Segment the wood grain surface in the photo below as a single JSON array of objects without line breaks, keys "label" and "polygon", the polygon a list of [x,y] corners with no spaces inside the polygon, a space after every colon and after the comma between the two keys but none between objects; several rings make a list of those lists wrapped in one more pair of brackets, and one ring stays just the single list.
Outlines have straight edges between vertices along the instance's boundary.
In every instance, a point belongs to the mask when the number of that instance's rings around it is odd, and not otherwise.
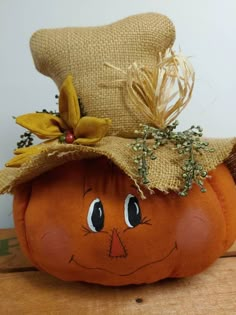
[{"label": "wood grain surface", "polygon": [[96,315],[100,314],[123,315],[127,314],[132,315],[144,314],[151,315],[157,314],[204,315],[236,315],[236,267],[235,269],[236,257],[219,259],[211,268],[196,276],[188,278],[175,280],[166,280],[150,285],[133,286],[118,288],[103,287],[99,286],[80,283],[67,283],[56,279],[44,273],[36,271],[9,273],[0,274],[0,313],[3,314],[67,314]]},{"label": "wood grain surface", "polygon": [[12,271],[32,267],[32,265],[28,260],[23,254],[20,248],[14,229],[0,229],[0,273],[4,271],[5,272]]}]

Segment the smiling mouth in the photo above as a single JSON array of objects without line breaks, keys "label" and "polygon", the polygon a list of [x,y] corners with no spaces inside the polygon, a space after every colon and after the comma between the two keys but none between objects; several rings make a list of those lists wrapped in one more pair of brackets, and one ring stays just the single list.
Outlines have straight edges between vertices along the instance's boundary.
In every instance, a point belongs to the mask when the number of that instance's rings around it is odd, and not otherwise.
[{"label": "smiling mouth", "polygon": [[83,265],[76,260],[74,255],[72,255],[68,263],[72,263],[72,262],[78,266],[88,270],[96,270],[106,272],[114,275],[123,276],[129,276],[144,268],[154,264],[159,263],[163,261],[169,257],[174,251],[178,249],[177,247],[177,243],[176,241],[173,247],[166,256],[165,256],[158,260],[153,261],[149,263],[143,265],[132,271],[128,273],[124,273],[122,274],[116,273],[107,269],[96,267],[87,267]]}]

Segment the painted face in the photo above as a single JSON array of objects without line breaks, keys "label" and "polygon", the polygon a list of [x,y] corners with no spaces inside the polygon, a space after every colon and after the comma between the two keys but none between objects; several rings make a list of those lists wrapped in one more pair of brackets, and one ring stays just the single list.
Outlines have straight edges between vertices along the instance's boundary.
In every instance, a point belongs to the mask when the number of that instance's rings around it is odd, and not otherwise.
[{"label": "painted face", "polygon": [[[142,200],[139,193],[131,180],[115,166],[103,158],[95,161],[91,160],[71,162],[43,175],[36,179],[32,183],[24,218],[28,251],[33,262],[40,268],[64,280],[77,280],[108,285],[123,285],[133,283],[144,283],[153,282],[166,277],[175,276],[182,276],[183,269],[186,275],[198,272],[213,261],[222,249],[222,240],[225,232],[222,224],[223,216],[217,199],[213,194],[209,196],[199,193],[197,189],[193,189],[191,197],[182,198],[173,193],[167,195],[157,192],[151,196],[146,191],[147,199]],[[15,195],[15,210],[16,226],[18,221],[17,214],[20,196]],[[209,202],[215,211],[209,211]],[[203,255],[204,249],[208,249],[208,255]]]}]

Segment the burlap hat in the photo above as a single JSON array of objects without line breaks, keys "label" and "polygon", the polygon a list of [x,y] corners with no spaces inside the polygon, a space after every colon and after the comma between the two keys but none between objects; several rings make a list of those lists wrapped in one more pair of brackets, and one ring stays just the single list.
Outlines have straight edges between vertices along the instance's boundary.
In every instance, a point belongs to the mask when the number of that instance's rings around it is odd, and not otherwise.
[{"label": "burlap hat", "polygon": [[[60,90],[59,109],[59,116],[42,113],[19,116],[16,122],[30,130],[43,139],[50,139],[36,146],[15,151],[16,157],[8,163],[6,168],[0,171],[0,193],[12,192],[16,186],[28,181],[53,168],[73,160],[106,156],[124,171],[138,186],[145,183],[141,175],[143,169],[137,167],[143,162],[137,152],[148,158],[144,165],[148,179],[145,184],[149,188],[167,192],[171,190],[180,191],[183,187],[183,171],[187,168],[186,155],[188,155],[191,141],[188,137],[194,137],[197,142],[191,145],[196,150],[195,160],[200,177],[205,177],[204,173],[209,172],[232,155],[236,142],[236,138],[224,139],[205,139],[200,142],[201,132],[200,127],[190,129],[184,133],[175,132],[175,119],[190,100],[194,83],[194,73],[187,59],[170,51],[175,39],[175,29],[171,21],[164,15],[149,13],[129,17],[107,26],[53,29],[43,29],[33,34],[30,44],[35,66],[40,72],[52,78]],[[68,130],[72,131],[72,141],[58,141]],[[83,103],[83,111],[88,115],[82,118],[82,110],[79,106],[78,96]],[[155,157],[152,152],[153,144],[155,147]],[[166,139],[161,138],[164,131]],[[31,128],[35,123],[38,128]],[[212,149],[204,150],[204,146]]]}]

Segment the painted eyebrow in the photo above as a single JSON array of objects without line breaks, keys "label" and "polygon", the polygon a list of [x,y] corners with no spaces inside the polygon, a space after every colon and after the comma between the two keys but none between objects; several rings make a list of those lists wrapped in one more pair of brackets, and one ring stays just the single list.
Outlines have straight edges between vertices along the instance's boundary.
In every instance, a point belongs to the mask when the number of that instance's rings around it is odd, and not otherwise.
[{"label": "painted eyebrow", "polygon": [[83,197],[85,197],[85,195],[91,191],[92,191],[92,188],[88,188],[84,193]]}]

